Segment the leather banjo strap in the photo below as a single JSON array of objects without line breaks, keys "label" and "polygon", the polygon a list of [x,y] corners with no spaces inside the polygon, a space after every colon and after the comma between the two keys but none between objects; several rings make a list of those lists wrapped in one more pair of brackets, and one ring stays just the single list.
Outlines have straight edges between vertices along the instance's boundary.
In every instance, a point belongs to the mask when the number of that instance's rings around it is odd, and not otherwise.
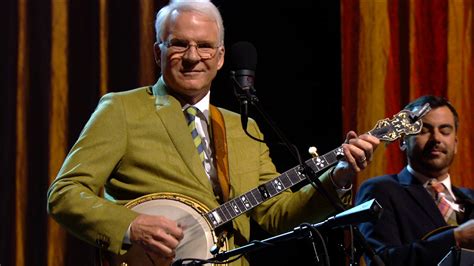
[{"label": "leather banjo strap", "polygon": [[218,180],[222,193],[222,201],[225,202],[229,199],[230,183],[227,148],[225,126],[224,120],[222,114],[216,106],[210,105],[210,112],[212,132],[213,137],[212,138],[214,146],[215,154],[215,158]]}]

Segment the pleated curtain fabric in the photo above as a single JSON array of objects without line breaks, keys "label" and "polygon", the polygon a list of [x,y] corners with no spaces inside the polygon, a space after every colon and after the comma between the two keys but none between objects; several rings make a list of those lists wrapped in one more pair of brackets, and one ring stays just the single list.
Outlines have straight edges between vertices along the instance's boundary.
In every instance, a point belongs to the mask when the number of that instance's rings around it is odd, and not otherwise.
[{"label": "pleated curtain fabric", "polygon": [[[343,129],[341,133],[341,140],[347,131],[354,130],[360,134],[369,130],[381,119],[388,118],[397,113],[408,103],[421,95],[430,94],[447,97],[460,114],[458,137],[459,141],[457,158],[450,169],[451,180],[454,185],[461,187],[474,187],[474,172],[464,169],[473,169],[474,143],[473,129],[474,125],[474,61],[474,0],[441,0],[437,1],[399,0],[361,1],[341,0],[341,11],[342,93]],[[370,166],[358,174],[354,184],[355,191],[363,181],[383,173],[399,173],[407,163],[405,154],[399,150],[398,143],[392,145],[379,145]]]}]

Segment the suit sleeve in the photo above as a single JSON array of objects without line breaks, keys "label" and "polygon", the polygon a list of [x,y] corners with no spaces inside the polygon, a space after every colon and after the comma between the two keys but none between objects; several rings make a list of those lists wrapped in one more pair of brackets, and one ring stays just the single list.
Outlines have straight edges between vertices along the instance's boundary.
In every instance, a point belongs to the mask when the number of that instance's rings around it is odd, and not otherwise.
[{"label": "suit sleeve", "polygon": [[120,164],[121,158],[125,152],[127,140],[126,115],[119,97],[114,97],[114,94],[108,94],[102,98],[97,108],[82,131],[78,139],[67,156],[56,178],[51,185],[48,191],[48,211],[54,219],[71,233],[89,243],[116,253],[121,252],[122,242],[126,230],[137,214],[130,210],[111,201],[98,196],[113,170]]},{"label": "suit sleeve", "polygon": [[[312,223],[321,221],[337,211],[325,196],[319,193],[309,184],[294,192],[287,190],[263,203],[256,208],[252,213],[252,218],[266,230],[270,233],[275,234],[287,231],[295,227],[304,222]],[[259,145],[260,162],[259,171],[260,184],[267,182],[278,175],[269,155],[269,148],[263,143]],[[318,177],[325,190],[332,195],[333,198],[337,199],[339,204],[343,204],[339,198],[336,190],[329,176],[328,170]],[[250,123],[251,130],[261,138],[263,137],[255,123]]]},{"label": "suit sleeve", "polygon": [[[404,230],[409,230],[410,225],[404,224],[407,228],[400,226],[406,218],[400,216],[396,207],[397,201],[397,197],[392,196],[393,193],[399,193],[400,191],[389,186],[377,184],[376,182],[365,182],[361,186],[356,196],[356,205],[375,198],[379,202],[383,209],[380,219],[373,222],[361,223],[358,228],[383,261],[388,265],[436,265],[448,253],[450,248],[455,245],[453,229],[442,231],[425,240],[417,239],[408,239],[408,232],[401,232]],[[368,265],[377,265],[368,258],[366,258]]]}]

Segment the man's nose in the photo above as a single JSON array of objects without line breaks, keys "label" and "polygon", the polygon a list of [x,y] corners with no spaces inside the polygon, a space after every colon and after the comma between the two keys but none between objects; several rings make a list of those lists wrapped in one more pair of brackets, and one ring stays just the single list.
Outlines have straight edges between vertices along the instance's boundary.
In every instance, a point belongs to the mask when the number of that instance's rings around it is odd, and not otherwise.
[{"label": "man's nose", "polygon": [[185,52],[183,56],[183,59],[185,59],[189,61],[199,61],[201,58],[197,50],[197,49],[196,45],[190,45],[188,49]]},{"label": "man's nose", "polygon": [[437,142],[440,142],[441,136],[442,138],[442,134],[438,129],[434,129],[431,134],[431,139]]}]

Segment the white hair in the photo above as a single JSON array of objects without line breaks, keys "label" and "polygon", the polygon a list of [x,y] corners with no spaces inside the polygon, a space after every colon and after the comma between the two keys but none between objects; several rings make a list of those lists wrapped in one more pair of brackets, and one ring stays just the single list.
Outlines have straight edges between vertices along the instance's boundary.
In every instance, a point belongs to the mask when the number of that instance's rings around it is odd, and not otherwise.
[{"label": "white hair", "polygon": [[156,37],[158,44],[164,41],[164,36],[167,25],[169,21],[170,16],[173,11],[189,11],[198,12],[203,14],[209,17],[214,19],[216,23],[218,28],[219,38],[219,43],[221,46],[224,42],[224,31],[223,20],[219,11],[215,5],[211,1],[207,0],[171,0],[169,4],[160,9],[157,14],[155,23]]}]

